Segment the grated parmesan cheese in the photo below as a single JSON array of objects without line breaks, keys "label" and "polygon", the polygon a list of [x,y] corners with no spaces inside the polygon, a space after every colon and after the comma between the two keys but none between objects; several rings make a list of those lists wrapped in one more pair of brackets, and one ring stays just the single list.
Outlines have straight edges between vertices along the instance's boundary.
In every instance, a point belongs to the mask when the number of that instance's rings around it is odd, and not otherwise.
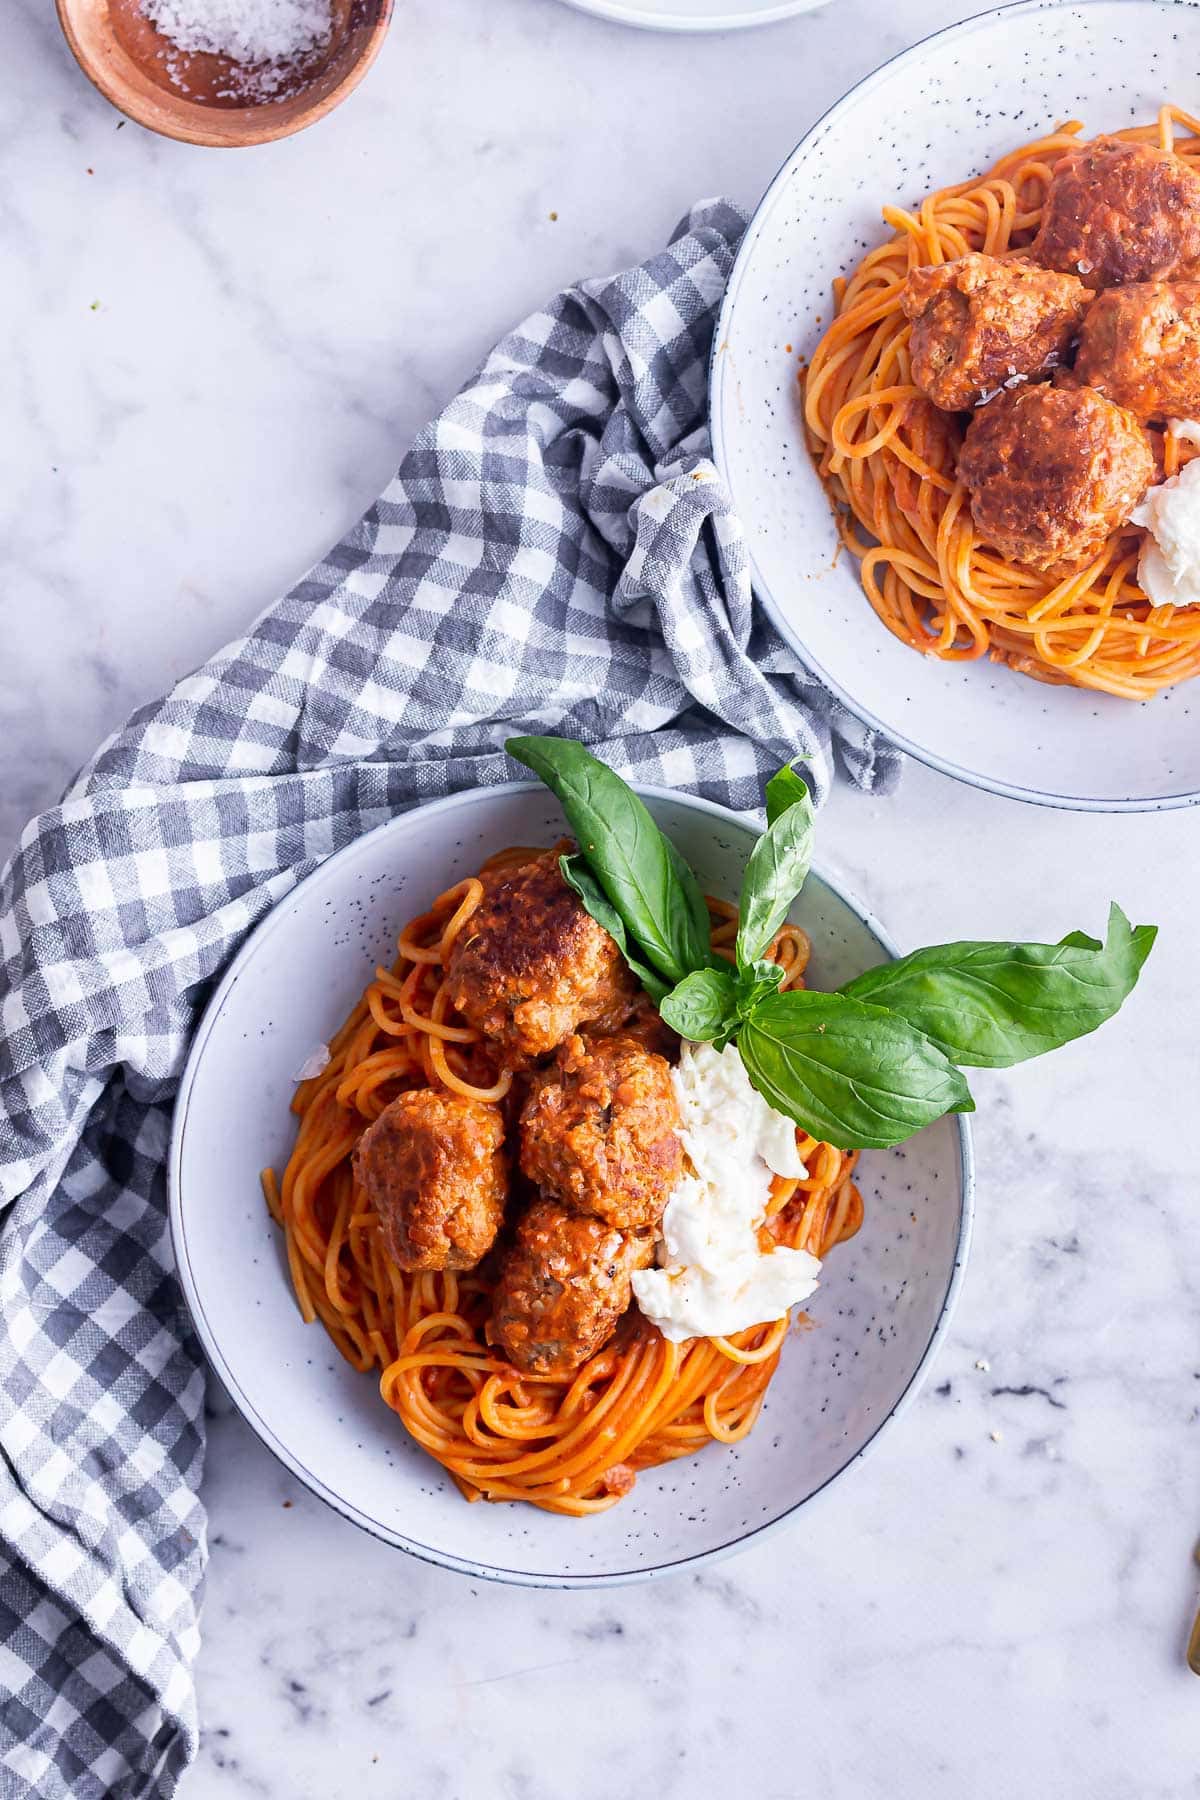
[{"label": "grated parmesan cheese", "polygon": [[332,32],[331,0],[140,0],[142,14],[182,52],[219,54],[242,66],[289,62],[328,42]]}]

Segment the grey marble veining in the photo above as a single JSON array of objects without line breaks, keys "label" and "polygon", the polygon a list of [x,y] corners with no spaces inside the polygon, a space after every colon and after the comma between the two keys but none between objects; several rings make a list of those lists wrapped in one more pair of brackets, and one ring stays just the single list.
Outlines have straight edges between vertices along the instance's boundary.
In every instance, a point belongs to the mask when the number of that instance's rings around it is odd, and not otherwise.
[{"label": "grey marble veining", "polygon": [[[741,1792],[783,1800],[810,1789],[850,1800],[963,1800],[1012,1793],[1105,1800],[1195,1795],[1198,1688],[1181,1657],[1198,1583],[1190,1552],[1200,1529],[1200,1247],[1192,1126],[1200,1065],[1193,921],[1198,820],[1187,813],[1110,819],[1038,812],[909,769],[901,796],[884,804],[839,791],[821,821],[821,850],[906,945],[960,935],[1048,935],[1101,926],[1109,897],[1164,930],[1143,982],[1118,1024],[1042,1064],[976,1079],[980,1181],[973,1258],[952,1332],[919,1403],[864,1468],[788,1533],[710,1571],[607,1594],[543,1594],[478,1586],[380,1548],[293,1484],[215,1394],[208,1477],[213,1554],[201,1670],[203,1758],[183,1791],[197,1800],[600,1798],[628,1788],[702,1800]],[[406,0],[378,68],[346,108],[306,136],[259,151],[224,155],[161,142],[119,119],[74,71],[45,0],[9,0],[0,23],[6,94],[0,115],[7,428],[0,436],[0,837],[6,844],[123,715],[233,634],[351,523],[386,480],[406,441],[505,327],[566,279],[620,265],[657,244],[693,197],[720,190],[750,206],[803,129],[856,77],[893,50],[969,9],[940,0],[839,0],[824,13],[740,38],[677,41],[624,32],[543,0]]]}]

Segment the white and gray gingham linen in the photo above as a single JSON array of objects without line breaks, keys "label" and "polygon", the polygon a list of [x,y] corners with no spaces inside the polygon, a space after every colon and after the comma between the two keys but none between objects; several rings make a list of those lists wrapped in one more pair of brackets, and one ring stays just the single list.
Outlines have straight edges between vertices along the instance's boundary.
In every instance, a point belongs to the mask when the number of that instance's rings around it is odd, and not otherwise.
[{"label": "white and gray gingham linen", "polygon": [[727,203],[698,206],[663,253],[618,276],[572,287],[506,338],[412,448],[388,489],[349,537],[243,637],[126,724],[81,773],[60,805],[31,822],[0,885],[0,1382],[0,1794],[93,1800],[168,1795],[198,1746],[192,1670],[205,1556],[204,1515],[196,1493],[204,1449],[202,1361],[172,1272],[163,1174],[174,1091],[193,1025],[214,979],[255,922],[325,857],[410,804],[515,775],[500,746],[511,731],[563,732],[596,743],[632,777],[688,788],[741,809],[757,805],[764,771],[802,755],[818,798],[828,789],[832,748],[858,784],[883,792],[895,782],[899,761],[804,676],[752,606],[742,530],[708,455],[705,419],[707,361],[715,314],[745,220]]}]

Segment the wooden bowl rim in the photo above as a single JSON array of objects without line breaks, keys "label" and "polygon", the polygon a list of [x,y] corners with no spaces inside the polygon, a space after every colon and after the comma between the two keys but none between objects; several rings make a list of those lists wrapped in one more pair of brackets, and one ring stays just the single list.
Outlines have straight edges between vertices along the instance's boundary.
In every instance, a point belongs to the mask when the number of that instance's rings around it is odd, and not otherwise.
[{"label": "wooden bowl rim", "polygon": [[[213,109],[162,88],[161,116],[150,117],[142,95],[121,81],[106,67],[98,66],[86,52],[76,29],[75,15],[89,0],[55,0],[58,21],[74,58],[86,78],[125,117],[160,136],[202,147],[237,149],[278,141],[300,132],[329,114],[358,86],[378,56],[392,21],[395,0],[378,0],[378,13],[364,37],[361,49],[337,84],[305,108],[271,119],[271,101],[237,108]],[[241,129],[217,134],[211,124],[214,114]]]}]

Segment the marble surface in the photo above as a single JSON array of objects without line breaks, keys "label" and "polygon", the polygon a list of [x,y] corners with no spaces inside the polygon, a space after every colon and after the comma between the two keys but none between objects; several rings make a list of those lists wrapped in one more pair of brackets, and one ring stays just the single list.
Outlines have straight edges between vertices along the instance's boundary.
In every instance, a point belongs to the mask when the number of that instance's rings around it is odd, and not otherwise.
[{"label": "marble surface", "polygon": [[[1191,1550],[1200,1525],[1200,1246],[1191,1129],[1200,1064],[1192,929],[1198,819],[1187,813],[1111,819],[1047,813],[974,793],[914,767],[890,803],[837,792],[821,823],[822,850],[906,944],[969,933],[1047,935],[1101,924],[1109,895],[1164,929],[1146,978],[1119,1023],[1047,1064],[978,1079],[980,1184],[976,1245],[956,1321],[927,1388],[903,1425],[830,1503],[761,1548],[697,1576],[592,1596],[479,1588],[381,1548],[307,1498],[216,1399],[208,1473],[213,1555],[200,1674],[205,1740],[187,1800],[607,1796],[637,1783],[662,1795],[791,1797],[809,1786],[846,1800],[950,1800],[1015,1792],[1109,1800],[1195,1795],[1199,1690],[1181,1657],[1198,1585]],[[967,10],[944,0],[840,0],[827,11],[742,37],[672,40],[624,31],[543,0],[406,0],[378,67],[347,107],[308,135],[261,151],[222,154],[161,142],[120,121],[70,64],[47,0],[6,0],[0,30],[6,92],[0,135],[10,176],[0,197],[7,363],[0,457],[0,843],[57,790],[99,737],[242,625],[352,521],[380,488],[410,435],[500,331],[566,279],[620,265],[659,243],[691,198],[720,190],[750,205],[801,132],[847,85],[888,53]]]}]

